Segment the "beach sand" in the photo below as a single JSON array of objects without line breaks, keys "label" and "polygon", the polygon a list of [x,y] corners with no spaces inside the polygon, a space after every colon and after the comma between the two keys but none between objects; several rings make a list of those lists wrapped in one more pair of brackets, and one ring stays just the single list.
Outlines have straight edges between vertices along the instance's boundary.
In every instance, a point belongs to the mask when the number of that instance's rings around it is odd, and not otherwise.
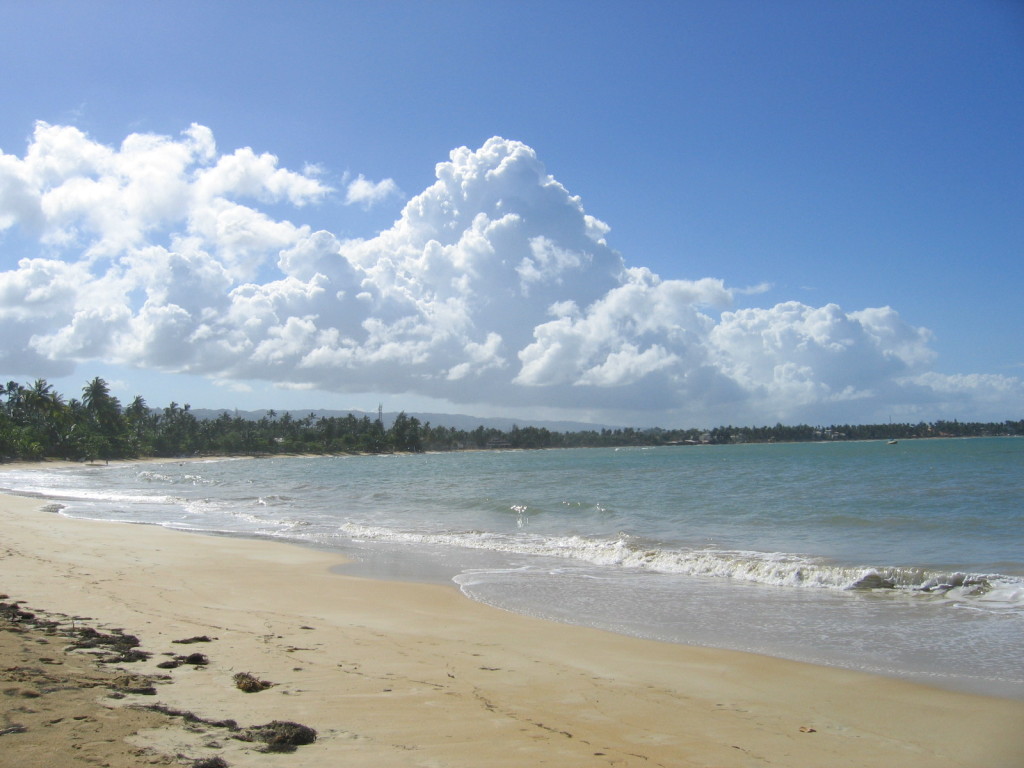
[{"label": "beach sand", "polygon": [[[115,627],[138,637],[148,661],[97,665],[85,650],[64,652],[69,639],[21,621],[0,621],[0,767],[190,765],[219,756],[228,766],[305,767],[379,766],[786,766],[1016,767],[1024,764],[1024,702],[949,692],[905,681],[734,652],[659,643],[514,615],[466,600],[454,587],[357,579],[330,572],[341,560],[335,553],[283,543],[181,533],[149,526],[72,520],[44,510],[41,500],[0,495],[0,590],[23,611],[58,613],[109,634]],[[135,707],[155,705],[207,721],[234,720],[241,727],[288,720],[316,729],[317,740],[290,753],[266,753],[225,727]],[[244,693],[232,680],[241,671],[275,684],[261,692]],[[125,693],[124,674],[151,676],[155,694]],[[208,657],[208,664],[161,669],[156,664],[197,651]],[[211,639],[187,645],[173,642],[198,636]]]}]

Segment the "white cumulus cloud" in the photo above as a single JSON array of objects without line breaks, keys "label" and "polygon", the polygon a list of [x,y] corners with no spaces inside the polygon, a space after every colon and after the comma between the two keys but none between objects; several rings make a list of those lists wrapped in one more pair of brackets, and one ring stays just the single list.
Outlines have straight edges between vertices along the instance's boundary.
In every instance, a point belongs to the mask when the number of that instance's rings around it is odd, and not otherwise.
[{"label": "white cumulus cloud", "polygon": [[[261,379],[292,388],[425,394],[467,404],[556,407],[619,415],[656,410],[684,423],[747,423],[788,419],[837,421],[930,409],[933,417],[971,401],[993,411],[1021,401],[1021,380],[1012,377],[934,374],[930,332],[906,322],[893,307],[855,309],[787,302],[764,308],[733,308],[736,297],[756,295],[768,287],[730,288],[717,278],[665,279],[642,266],[631,266],[608,245],[609,226],[586,212],[582,203],[550,174],[531,147],[495,136],[476,149],[460,147],[436,167],[436,182],[407,201],[394,225],[371,238],[348,240],[301,224],[302,207],[326,202],[330,191],[313,165],[299,172],[280,167],[277,157],[243,148],[220,154],[210,129],[194,124],[176,137],[132,133],[116,148],[96,142],[75,127],[38,123],[23,155],[0,153],[0,367],[6,375],[54,375],[88,359],[206,376],[227,387]],[[374,183],[360,175],[347,186],[344,203],[368,207],[400,194],[392,179]],[[6,245],[14,237],[36,249],[29,259],[8,257]],[[297,223],[273,216],[264,208],[293,205]]]}]

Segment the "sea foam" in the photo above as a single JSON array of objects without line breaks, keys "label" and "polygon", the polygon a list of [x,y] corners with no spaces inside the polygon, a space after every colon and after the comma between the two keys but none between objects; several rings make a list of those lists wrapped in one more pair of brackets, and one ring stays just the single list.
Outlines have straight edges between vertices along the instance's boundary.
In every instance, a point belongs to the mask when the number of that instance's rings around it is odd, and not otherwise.
[{"label": "sea foam", "polygon": [[434,533],[403,531],[381,526],[346,523],[340,528],[353,539],[410,544],[461,547],[520,555],[564,558],[593,565],[643,570],[659,573],[721,578],[780,587],[815,588],[838,590],[902,591],[943,596],[949,599],[985,599],[986,605],[1024,608],[1024,580],[1008,576],[934,571],[912,567],[883,567],[829,564],[822,559],[787,553],[706,549],[682,550],[647,546],[626,534],[610,539],[597,539],[578,536],[547,537],[532,535],[510,535],[480,531]]}]

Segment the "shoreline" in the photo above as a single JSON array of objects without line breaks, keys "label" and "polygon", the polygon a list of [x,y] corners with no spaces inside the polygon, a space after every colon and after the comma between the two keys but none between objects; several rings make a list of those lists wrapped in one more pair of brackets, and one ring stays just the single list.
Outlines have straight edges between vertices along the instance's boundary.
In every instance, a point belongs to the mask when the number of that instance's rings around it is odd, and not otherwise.
[{"label": "shoreline", "polygon": [[[320,542],[280,539],[275,536],[229,529],[180,528],[151,521],[123,519],[124,523],[134,525],[154,525],[166,530],[210,536],[217,539],[234,538],[250,541],[290,544],[337,556],[337,562],[330,570],[338,575],[377,581],[435,585],[454,590],[468,600],[516,614],[572,626],[589,627],[655,642],[750,653],[785,660],[914,682],[951,691],[1024,702],[1019,678],[963,672],[952,660],[940,657],[928,666],[906,664],[902,667],[886,665],[884,655],[869,657],[853,655],[830,657],[816,652],[813,640],[805,641],[806,635],[791,636],[788,643],[762,644],[736,642],[731,628],[735,607],[717,612],[726,622],[719,621],[721,632],[713,635],[691,636],[666,636],[655,629],[646,632],[644,625],[580,620],[570,614],[534,609],[532,604],[488,600],[486,596],[470,595],[450,578],[460,571],[423,555],[420,560],[397,557],[394,552],[373,551]],[[252,456],[198,456],[173,459],[152,457],[86,464],[58,459],[0,464],[0,494],[8,493],[18,497],[46,501],[45,510],[59,513],[63,502],[41,493],[6,490],[2,487],[5,471],[25,470],[30,474],[35,470],[113,469],[147,465],[182,466],[192,463],[218,463],[260,458]],[[278,459],[323,459],[319,454],[281,454]],[[873,647],[883,649],[889,646],[883,641],[876,641]],[[94,521],[104,521],[99,515]]]},{"label": "shoreline", "polygon": [[[6,469],[63,466],[91,466],[95,467],[151,463],[179,463],[230,460],[254,460],[280,458],[337,458],[366,456],[435,455],[488,452],[494,453],[548,451],[695,448],[766,445],[830,445],[854,443],[894,443],[886,438],[854,438],[838,440],[772,440],[719,443],[676,443],[596,446],[589,445],[565,446],[486,448],[475,447],[411,451],[390,451],[376,452],[356,451],[330,452],[282,452],[219,454],[209,454],[171,457],[149,456],[110,459],[76,460],[51,457],[39,459],[0,459],[0,474]],[[950,440],[1024,439],[1024,435],[1010,434],[993,435],[936,435],[895,438],[895,443]]]},{"label": "shoreline", "polygon": [[[656,642],[512,614],[467,599],[454,587],[363,579],[331,572],[343,560],[337,554],[289,543],[229,537],[193,536],[159,527],[70,519],[42,511],[39,499],[0,495],[0,592],[48,611],[88,617],[138,636],[152,659],[124,667],[132,673],[155,674],[162,654],[176,651],[175,639],[204,635],[217,639],[203,647],[208,666],[170,670],[172,681],[157,687],[157,701],[211,720],[235,719],[243,725],[290,719],[317,729],[318,740],[273,764],[298,768],[335,765],[662,765],[773,766],[859,766],[892,762],[907,766],[1012,766],[1024,757],[1024,702],[952,692],[902,680],[736,652]],[[221,752],[200,744],[178,723],[130,738],[135,747],[198,758],[222,754],[231,766],[266,765],[265,756],[253,751]],[[241,693],[230,681],[240,671],[276,683],[260,693]],[[0,736],[5,740],[33,738],[29,731]]]}]

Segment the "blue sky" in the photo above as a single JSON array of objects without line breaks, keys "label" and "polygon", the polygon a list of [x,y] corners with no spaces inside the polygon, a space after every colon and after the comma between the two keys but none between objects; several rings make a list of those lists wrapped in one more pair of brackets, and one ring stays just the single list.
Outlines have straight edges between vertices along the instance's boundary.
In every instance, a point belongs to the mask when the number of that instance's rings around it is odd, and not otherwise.
[{"label": "blue sky", "polygon": [[[708,425],[723,423],[1022,418],[1024,257],[1024,6],[1016,2],[540,2],[43,3],[3,2],[0,32],[0,142],[10,180],[0,178],[0,327],[0,377],[22,381],[44,376],[71,395],[92,375],[104,375],[124,400],[140,392],[154,405],[256,408],[440,409],[485,415],[562,416],[625,424]],[[217,194],[201,200],[270,238],[242,264],[195,207],[168,212],[173,200],[138,208],[125,178],[146,178],[156,190],[187,182],[248,146],[252,165],[265,152],[290,174],[289,190],[217,182]],[[182,146],[193,123],[208,129],[217,148],[166,177],[129,162],[122,143],[133,134],[165,137],[164,150]],[[507,158],[502,177],[456,200],[438,188],[435,167],[461,146],[469,153],[454,171],[463,185]],[[63,165],[60,178],[40,176],[33,161],[58,152],[120,151],[120,165]],[[194,278],[221,269],[223,297],[176,299],[160,283],[182,279],[183,268]],[[320,230],[331,235],[326,262],[286,269],[278,256]],[[156,218],[118,240],[97,213],[112,207]],[[285,298],[285,277],[311,286],[318,269],[335,304]],[[465,269],[473,235],[486,239],[493,264],[473,270],[455,290],[452,269]],[[108,180],[123,187],[115,197],[74,197],[81,180]],[[521,220],[515,231],[474,232],[473,214],[494,222],[511,209]],[[38,198],[46,221],[26,217],[12,179]],[[237,298],[243,285],[261,286],[262,314]],[[42,279],[64,286],[42,305],[29,295]],[[577,237],[586,215],[608,226],[589,240]],[[349,184],[362,177],[378,195],[348,198]],[[423,256],[431,239],[445,248],[441,267]],[[402,208],[412,200],[434,212],[415,218]],[[269,235],[269,222],[290,222],[294,231]]]}]

